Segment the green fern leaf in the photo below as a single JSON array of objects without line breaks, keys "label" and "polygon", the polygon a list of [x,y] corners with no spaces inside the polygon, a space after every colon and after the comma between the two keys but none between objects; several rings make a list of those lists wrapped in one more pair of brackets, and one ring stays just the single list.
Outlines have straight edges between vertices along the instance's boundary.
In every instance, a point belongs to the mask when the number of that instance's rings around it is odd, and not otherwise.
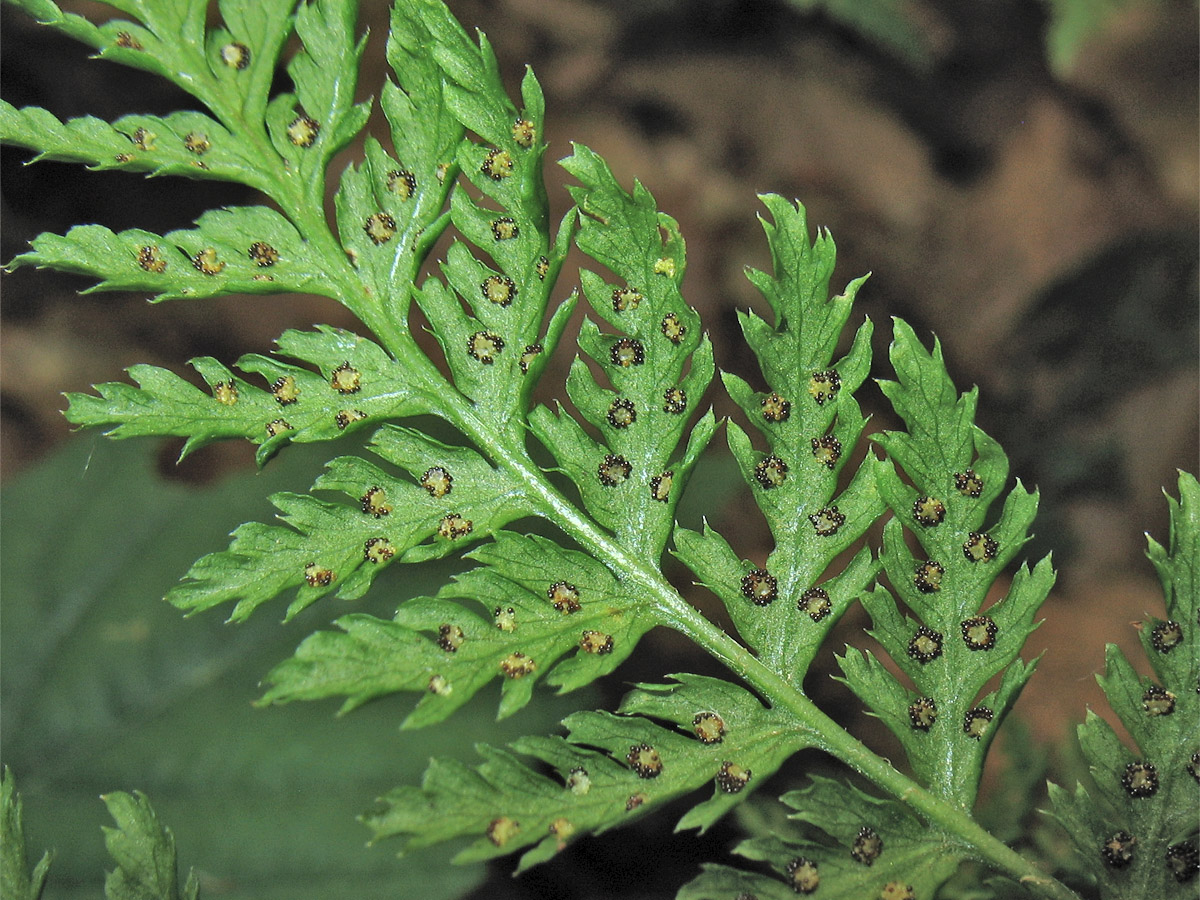
[{"label": "green fern leaf", "polygon": [[[726,373],[722,384],[752,426],[729,425],[728,444],[775,541],[763,564],[746,561],[710,526],[692,532],[675,524],[681,494],[718,424],[705,398],[715,371],[711,342],[680,291],[687,260],[680,229],[639,182],[625,191],[603,158],[579,145],[564,162],[575,207],[553,224],[543,180],[545,98],[531,71],[510,99],[487,38],[471,39],[438,0],[400,0],[392,10],[381,108],[392,141],[364,138],[362,161],[345,169],[326,220],[327,166],[364,129],[372,103],[353,100],[363,49],[352,0],[222,0],[210,26],[204,0],[113,0],[130,19],[95,26],[45,0],[20,0],[23,8],[117,62],[160,73],[188,90],[209,112],[62,122],[46,111],[0,106],[0,138],[45,157],[165,175],[226,178],[258,188],[272,205],[209,211],[191,228],[160,235],[87,226],[40,238],[10,265],[42,265],[92,276],[97,288],[152,291],[159,299],[305,290],[336,299],[360,318],[373,340],[326,327],[283,335],[276,355],[192,361],[208,391],[158,367],[133,367],[133,381],[70,396],[69,420],[120,436],[184,436],[183,454],[220,437],[250,439],[262,464],[281,447],[373,428],[366,454],[334,457],[308,493],[274,494],[280,522],[242,524],[227,549],[199,559],[167,599],[190,614],[229,604],[233,621],[282,596],[288,620],[325,596],[359,599],[386,566],[460,555],[476,565],[430,595],[404,600],[390,620],[353,612],[308,638],[269,674],[261,704],[339,697],[345,712],[393,692],[419,694],[406,728],[440,722],[494,680],[500,680],[499,718],[528,704],[539,681],[569,692],[615,670],[653,626],[673,627],[727,666],[740,684],[692,674],[634,688],[615,713],[582,711],[566,718],[567,736],[525,737],[504,748],[480,746],[480,766],[435,760],[420,787],[398,787],[365,820],[377,838],[402,837],[410,847],[467,836],[463,862],[524,850],[522,868],[547,859],[581,835],[614,827],[711,784],[679,824],[704,831],[804,747],[825,750],[866,777],[886,798],[822,780],[784,797],[799,824],[751,839],[739,851],[786,878],[709,868],[698,883],[777,896],[806,891],[818,876],[831,896],[932,894],[965,858],[985,862],[1059,900],[1071,893],[982,829],[969,813],[992,734],[1034,668],[1018,656],[1053,579],[1048,561],[1017,571],[1005,599],[986,608],[986,595],[1026,541],[1038,498],[1017,484],[990,519],[1008,474],[1004,453],[974,425],[975,392],[959,397],[940,358],[897,321],[891,359],[900,380],[881,384],[908,431],[884,435],[853,472],[845,469],[867,424],[855,396],[871,369],[869,320],[838,355],[861,278],[829,298],[836,251],[827,232],[810,239],[803,207],[765,194],[773,273],[750,272],[772,315],[739,317],[766,390]],[[857,598],[872,616],[874,635],[908,681],[854,649],[841,660],[847,683],[897,735],[917,776],[914,782],[854,739],[805,695],[802,681],[832,627]],[[141,796],[112,795],[113,897],[178,896],[173,843]],[[534,388],[566,333],[578,296],[551,301],[572,243],[597,265],[579,276],[587,307],[565,388],[569,405],[531,407]],[[738,636],[725,632],[684,599],[661,569],[669,548],[724,602]],[[1108,683],[1122,716],[1137,709],[1126,666],[1114,657]],[[1154,556],[1168,588],[1196,592],[1171,551]],[[271,94],[272,77],[291,35],[290,89]],[[556,527],[553,539],[506,530],[527,517]],[[410,330],[413,302],[437,344],[432,355]],[[890,509],[878,560],[863,536]],[[447,247],[433,274],[416,284],[434,244]],[[871,585],[882,567],[895,594]],[[1108,753],[1115,737],[1084,738]]]},{"label": "green fern leaf", "polygon": [[1200,843],[1196,819],[1196,783],[1200,778],[1200,749],[1195,726],[1200,714],[1200,655],[1195,652],[1200,633],[1200,486],[1193,475],[1179,474],[1179,500],[1168,497],[1171,515],[1168,548],[1150,538],[1148,554],[1163,582],[1167,619],[1152,617],[1142,623],[1140,638],[1155,677],[1140,676],[1117,645],[1107,645],[1105,675],[1097,677],[1114,712],[1128,731],[1134,746],[1125,745],[1107,721],[1091,711],[1079,731],[1080,746],[1090,765],[1093,788],[1077,785],[1074,793],[1051,784],[1054,813],[1069,834],[1081,863],[1097,880],[1101,897],[1128,900],[1142,897],[1181,898],[1194,896],[1200,868]]},{"label": "green fern leaf", "polygon": [[253,159],[254,147],[248,142],[237,139],[227,128],[207,115],[191,111],[176,112],[164,117],[134,115],[122,117],[111,124],[90,116],[61,121],[44,109],[30,106],[19,110],[0,100],[0,140],[38,151],[30,161],[53,160],[83,163],[96,170],[118,169],[133,172],[241,182],[267,192],[271,186]]},{"label": "green fern leaf", "polygon": [[260,294],[293,291],[338,297],[322,271],[324,263],[283,215],[265,207],[236,207],[206,212],[197,222],[197,229],[173,231],[161,236],[136,228],[118,234],[98,225],[75,226],[65,235],[43,234],[30,243],[33,249],[12,259],[9,268],[33,265],[86,275],[100,280],[91,290],[139,290],[155,292],[155,300],[207,298],[232,293]]},{"label": "green fern leaf", "polygon": [[330,592],[345,600],[362,596],[376,575],[393,562],[421,562],[461,549],[530,511],[513,479],[468,448],[447,446],[417,431],[390,425],[376,434],[370,448],[385,461],[407,471],[412,480],[399,479],[359,457],[341,457],[331,461],[314,489],[340,491],[355,504],[325,502],[308,495],[278,493],[271,498],[287,527],[251,523],[238,528],[229,550],[201,558],[166,599],[180,608],[196,612],[231,601],[236,603],[230,620],[242,621],[258,606],[284,592],[300,588],[288,610],[287,619]]}]

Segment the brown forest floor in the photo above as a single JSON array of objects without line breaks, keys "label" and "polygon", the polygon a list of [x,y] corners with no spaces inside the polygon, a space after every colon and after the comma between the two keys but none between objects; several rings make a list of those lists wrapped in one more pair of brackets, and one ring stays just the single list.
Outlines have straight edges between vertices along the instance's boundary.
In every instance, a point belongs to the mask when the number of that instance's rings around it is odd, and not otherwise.
[{"label": "brown forest floor", "polygon": [[[803,200],[812,223],[830,227],[841,252],[834,287],[870,270],[859,308],[877,322],[877,359],[885,361],[890,315],[939,334],[958,384],[981,386],[980,421],[1010,452],[1015,475],[1044,489],[1040,553],[1053,546],[1063,577],[1034,645],[1053,647],[1020,706],[1042,739],[1057,740],[1099,697],[1089,674],[1103,666],[1103,645],[1162,604],[1143,551],[1143,530],[1166,537],[1162,485],[1174,490],[1174,469],[1197,467],[1197,228],[1200,217],[1196,6],[1186,1],[1136,5],[1088,45],[1068,77],[1049,72],[1042,42],[1045,6],[1029,0],[963,4],[940,0],[916,4],[936,48],[937,63],[926,75],[914,72],[840,26],[769,0],[459,0],[449,3],[463,22],[485,28],[514,88],[527,61],[534,65],[547,95],[550,160],[567,155],[572,140],[603,153],[625,185],[638,177],[681,226],[690,250],[686,294],[709,322],[720,366],[752,377],[733,312],[757,302],[742,266],[769,267],[755,194],[770,191]],[[353,327],[342,310],[316,298],[244,299],[147,307],[139,295],[76,295],[79,280],[23,270],[5,277],[0,372],[3,476],[9,479],[68,437],[59,392],[121,377],[121,368],[140,361],[175,367],[201,353],[228,360],[265,348],[282,329],[325,321]],[[83,222],[158,230],[184,226],[211,204],[245,201],[236,191],[208,184],[179,185],[52,164],[21,168],[24,152],[4,149],[2,259],[11,259],[33,235]],[[3,75],[7,100],[45,105],[60,116],[167,111],[180,101],[141,75],[84,60],[85,50],[34,27],[4,6]],[[251,459],[248,449],[201,453],[181,474],[197,480]],[[377,39],[386,33],[385,5],[364,0],[364,15]],[[383,76],[382,41],[373,42],[364,93]],[[877,396],[864,402],[887,425]],[[551,194],[560,213],[568,204],[562,191]]]}]

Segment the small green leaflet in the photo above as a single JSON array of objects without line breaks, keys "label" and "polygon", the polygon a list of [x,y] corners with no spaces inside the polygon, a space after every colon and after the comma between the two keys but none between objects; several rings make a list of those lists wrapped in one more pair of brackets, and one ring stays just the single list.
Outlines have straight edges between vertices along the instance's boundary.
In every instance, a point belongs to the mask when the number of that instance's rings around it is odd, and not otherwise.
[{"label": "small green leaflet", "polygon": [[118,864],[116,869],[108,873],[105,883],[105,894],[108,900],[198,900],[200,891],[199,880],[195,870],[190,870],[184,887],[180,890],[174,837],[170,830],[161,825],[145,794],[117,792],[102,797],[118,827],[103,828],[108,852]]},{"label": "small green leaflet", "polygon": [[1133,739],[1133,747],[1126,745],[1106,721],[1092,711],[1078,730],[1080,746],[1091,767],[1092,786],[1077,785],[1074,792],[1050,784],[1054,815],[1066,830],[1086,871],[1094,874],[1103,900],[1134,900],[1148,896],[1168,900],[1194,897],[1200,868],[1200,844],[1196,816],[1196,782],[1200,780],[1200,746],[1195,725],[1200,716],[1200,655],[1196,651],[1200,631],[1200,488],[1194,476],[1179,473],[1179,500],[1169,496],[1170,538],[1166,547],[1150,537],[1148,553],[1164,588],[1166,618],[1150,617],[1141,623],[1141,642],[1154,676],[1140,676],[1117,645],[1107,645],[1105,675],[1097,677],[1113,709]]},{"label": "small green leaflet", "polygon": [[37,900],[41,896],[53,856],[48,850],[31,871],[29,867],[22,816],[22,799],[16,791],[15,779],[6,765],[0,775],[0,893],[8,900]]},{"label": "small green leaflet", "polygon": [[99,225],[76,226],[62,236],[46,233],[31,241],[32,251],[18,255],[9,264],[9,268],[32,265],[76,273],[99,279],[88,291],[134,290],[155,292],[154,300],[207,298],[232,293],[261,294],[293,291],[339,298],[324,270],[324,263],[283,215],[265,207],[234,207],[206,212],[197,222],[197,229],[173,231],[161,236],[136,228],[117,233]]},{"label": "small green leaflet", "polygon": [[202,557],[166,599],[188,612],[198,612],[226,602],[236,602],[230,620],[243,621],[257,606],[293,588],[300,588],[287,613],[287,619],[328,593],[351,600],[364,594],[376,574],[392,562],[421,562],[458,550],[530,511],[517,483],[501,470],[494,469],[473,449],[448,446],[414,430],[388,425],[376,434],[370,446],[382,459],[409,472],[411,480],[400,479],[359,457],[334,458],[313,488],[341,492],[357,504],[330,503],[308,495],[281,493],[271,497],[287,526],[250,523],[237,528],[229,550]]},{"label": "small green leaflet", "polygon": [[118,169],[155,175],[173,175],[199,179],[211,179],[241,182],[269,192],[270,182],[262,178],[252,157],[246,158],[251,147],[235,140],[225,127],[207,115],[192,111],[175,112],[165,117],[134,115],[122,117],[111,124],[91,116],[61,121],[44,109],[30,106],[19,110],[0,100],[0,137],[4,142],[38,151],[30,161],[51,160],[78,162],[97,170]]},{"label": "small green leaflet", "polygon": [[[578,247],[614,272],[624,283],[610,284],[588,269],[581,272],[583,291],[596,316],[621,333],[604,332],[594,323],[586,320],[579,335],[579,348],[602,370],[613,389],[599,385],[581,356],[575,359],[566,383],[568,395],[584,420],[600,433],[599,442],[565,411],[538,407],[530,416],[530,428],[576,485],[589,513],[640,558],[658,560],[671,533],[674,510],[687,478],[717,427],[711,411],[690,422],[713,375],[712,344],[700,331],[699,317],[684,301],[678,289],[685,265],[684,245],[675,221],[658,211],[653,196],[637,182],[631,194],[621,187],[605,162],[590,149],[575,144],[573,155],[560,163],[583,184],[569,189],[581,212]],[[679,451],[686,430],[689,438]]]}]

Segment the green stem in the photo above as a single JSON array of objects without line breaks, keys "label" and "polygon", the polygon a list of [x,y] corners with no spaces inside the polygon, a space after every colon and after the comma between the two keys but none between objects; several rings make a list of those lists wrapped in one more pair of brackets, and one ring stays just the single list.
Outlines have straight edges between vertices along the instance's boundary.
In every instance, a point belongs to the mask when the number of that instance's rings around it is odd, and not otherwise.
[{"label": "green stem", "polygon": [[1013,877],[1035,895],[1053,900],[1080,900],[1079,895],[1004,844],[980,825],[967,810],[945,801],[910,779],[839,726],[795,686],[760,661],[751,652],[688,603],[652,563],[635,558],[558,491],[521,449],[495,441],[483,422],[474,415],[465,399],[451,411],[457,426],[481,448],[486,448],[495,462],[517,477],[548,518],[620,576],[637,582],[643,592],[649,589],[657,603],[661,623],[687,636],[708,653],[717,658],[773,704],[794,714],[798,728],[815,746],[831,754],[960,842],[970,855]]}]

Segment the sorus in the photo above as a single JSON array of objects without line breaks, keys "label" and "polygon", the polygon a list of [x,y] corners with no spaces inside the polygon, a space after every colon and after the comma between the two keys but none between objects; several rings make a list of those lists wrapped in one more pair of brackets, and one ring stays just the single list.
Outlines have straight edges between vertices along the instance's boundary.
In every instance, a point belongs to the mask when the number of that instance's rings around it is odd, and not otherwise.
[{"label": "sorus", "polygon": [[387,493],[381,486],[371,486],[360,499],[361,509],[364,514],[370,515],[377,519],[391,514],[393,506],[387,502]]},{"label": "sorus", "polygon": [[805,591],[797,603],[800,611],[807,613],[814,622],[819,622],[831,613],[831,600],[829,594],[823,589],[816,586]]},{"label": "sorus", "polygon": [[509,217],[502,217],[495,220],[491,223],[491,229],[494,240],[499,241],[516,239],[519,235],[519,227],[513,218]]},{"label": "sorus", "polygon": [[956,489],[965,496],[976,498],[980,497],[984,486],[984,482],[973,470],[968,468],[964,472],[958,473],[954,473],[954,477]]},{"label": "sorus", "polygon": [[692,721],[693,730],[700,741],[705,744],[713,744],[722,742],[726,730],[724,721],[716,712],[704,711],[695,715]]},{"label": "sorus", "polygon": [[936,526],[944,520],[946,513],[945,505],[939,499],[929,496],[919,496],[914,502],[912,516],[917,523],[927,528]]},{"label": "sorus", "polygon": [[923,664],[927,663],[939,657],[942,653],[943,638],[942,634],[925,626],[920,626],[908,645],[907,653],[913,659]]},{"label": "sorus", "polygon": [[780,423],[786,421],[790,415],[791,403],[777,393],[773,392],[762,398],[761,403],[762,415],[765,420],[772,423]]},{"label": "sorus", "polygon": [[442,518],[438,527],[438,535],[447,540],[456,540],[471,533],[473,529],[473,521],[465,518],[457,513],[451,513]]},{"label": "sorus", "polygon": [[882,839],[875,830],[867,826],[862,826],[859,831],[853,843],[850,856],[858,862],[869,867],[881,856],[884,846]]},{"label": "sorus", "polygon": [[440,498],[449,494],[452,490],[454,478],[443,466],[434,466],[426,470],[420,480],[422,486],[433,498]]},{"label": "sorus", "polygon": [[368,216],[363,225],[363,230],[375,245],[381,245],[388,242],[395,236],[397,229],[396,221],[389,213],[379,212]]},{"label": "sorus", "polygon": [[810,379],[808,391],[819,406],[835,398],[840,388],[840,377],[836,370],[831,369],[813,373]]},{"label": "sorus", "polygon": [[417,188],[417,180],[412,172],[402,169],[391,170],[387,175],[387,190],[402,200],[410,199],[415,193]]},{"label": "sorus", "polygon": [[941,581],[945,571],[944,567],[938,562],[932,560],[916,565],[914,572],[914,586],[922,593],[933,593],[941,590]]},{"label": "sorus", "polygon": [[741,792],[749,782],[752,776],[752,770],[724,760],[716,776],[716,780],[718,787],[723,793],[734,794]]},{"label": "sorus", "polygon": [[978,740],[983,736],[994,717],[993,711],[986,707],[974,707],[964,715],[963,730],[968,737]]},{"label": "sorus", "polygon": [[490,331],[477,331],[468,338],[468,354],[484,365],[492,365],[506,344],[500,336]]},{"label": "sorus", "polygon": [[275,265],[278,261],[280,257],[279,252],[269,244],[264,242],[259,241],[251,244],[248,250],[248,256],[259,267],[269,267]]},{"label": "sorus", "polygon": [[775,600],[778,594],[777,579],[766,570],[759,568],[748,573],[742,578],[741,589],[744,596],[758,606],[767,606]]},{"label": "sorus", "polygon": [[500,149],[492,149],[487,154],[480,168],[481,172],[493,180],[499,181],[512,175],[514,168],[514,161],[512,157],[507,151]]},{"label": "sorus", "polygon": [[820,877],[817,863],[805,857],[796,857],[787,864],[785,871],[793,890],[799,894],[812,894],[817,890],[820,884]]},{"label": "sorus", "polygon": [[604,631],[584,631],[580,641],[580,647],[584,653],[593,653],[602,656],[612,652],[612,635],[606,635]]},{"label": "sorus", "polygon": [[220,58],[225,65],[236,70],[244,70],[249,66],[251,59],[251,50],[243,43],[234,41],[224,45],[220,50]]},{"label": "sorus", "polygon": [[834,469],[842,453],[842,446],[840,441],[835,435],[827,435],[820,438],[811,438],[811,444],[813,457],[820,464],[829,469]]},{"label": "sorus", "polygon": [[331,387],[341,395],[357,393],[361,387],[361,373],[347,361],[346,361],[333,370],[330,381]]},{"label": "sorus", "polygon": [[287,375],[279,378],[273,383],[270,390],[276,402],[283,406],[289,405],[298,401],[301,392],[293,376]]},{"label": "sorus", "polygon": [[200,251],[192,257],[192,263],[194,267],[203,274],[209,276],[215,276],[225,269],[227,263],[218,260],[216,250],[210,247]]},{"label": "sorus", "polygon": [[629,765],[641,779],[650,779],[658,777],[662,773],[663,765],[659,752],[647,744],[643,742],[631,746],[626,758]]},{"label": "sorus", "polygon": [[987,616],[976,616],[964,620],[961,624],[961,631],[962,637],[968,648],[973,651],[984,651],[992,649],[995,645],[998,628],[994,620]]},{"label": "sorus", "polygon": [[302,148],[308,148],[315,142],[319,134],[320,128],[319,122],[300,112],[287,127],[286,131],[288,139],[292,144]]},{"label": "sorus", "polygon": [[580,591],[575,585],[565,581],[556,581],[547,588],[547,596],[556,610],[563,613],[571,613],[578,612],[582,607],[580,601]]},{"label": "sorus", "polygon": [[936,702],[932,698],[922,697],[907,707],[912,728],[921,731],[928,731],[936,720],[938,713]]},{"label": "sorus", "polygon": [[756,480],[765,491],[778,487],[784,483],[788,474],[788,465],[779,457],[771,454],[756,464],[754,472]]},{"label": "sorus", "polygon": [[614,644],[614,640],[612,635],[593,630],[586,630],[582,632],[579,644],[583,652],[599,655],[606,655],[612,652]]},{"label": "sorus", "polygon": [[599,465],[597,471],[597,475],[601,484],[607,487],[617,486],[628,479],[632,470],[631,464],[621,455],[607,454]]}]

